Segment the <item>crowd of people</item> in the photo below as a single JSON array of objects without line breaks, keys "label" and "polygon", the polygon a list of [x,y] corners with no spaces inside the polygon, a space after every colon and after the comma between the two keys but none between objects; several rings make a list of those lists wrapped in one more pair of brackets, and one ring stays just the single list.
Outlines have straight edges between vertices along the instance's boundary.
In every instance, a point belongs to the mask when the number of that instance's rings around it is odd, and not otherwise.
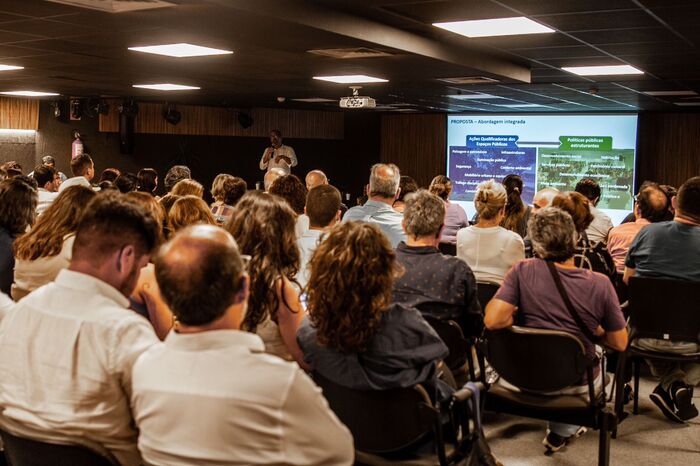
[{"label": "crowd of people", "polygon": [[[303,180],[288,171],[297,162],[293,153],[271,149],[260,160],[267,170],[264,190],[249,190],[244,179],[222,172],[211,185],[212,205],[203,200],[205,189],[184,165],[172,166],[163,179],[166,195],[156,196],[160,174],[148,167],[135,174],[106,167],[98,179],[92,158],[86,153],[71,160],[72,177],[64,179],[49,156],[28,177],[12,162],[0,169],[0,429],[33,439],[64,442],[83,437],[106,447],[123,464],[352,464],[353,437],[329,407],[312,378],[314,374],[351,389],[378,390],[422,384],[437,404],[458,389],[457,376],[443,362],[450,352],[429,321],[454,320],[469,338],[514,325],[567,331],[582,340],[587,354],[594,357],[601,347],[624,352],[629,342],[622,306],[628,281],[635,276],[700,281],[700,177],[689,178],[678,190],[648,181],[641,186],[630,218],[617,227],[597,206],[603,194],[596,180],[583,178],[570,193],[547,188],[537,192],[530,206],[523,199],[523,180],[516,175],[479,184],[474,200],[477,216],[470,221],[461,206],[449,201],[453,183],[444,175],[436,176],[425,190],[391,163],[372,166],[364,203],[348,208],[321,170],[310,171]],[[699,415],[692,401],[694,386],[700,383],[700,364],[649,362],[659,382],[650,398],[670,420],[683,423]],[[579,426],[550,422],[543,443],[548,451],[557,451],[585,430]],[[698,351],[698,342],[640,340],[643,348],[682,353]],[[500,287],[490,302],[478,302],[479,282]],[[565,306],[568,300],[583,322],[580,327]],[[569,393],[588,390],[585,379]],[[283,167],[268,167],[279,158]]]}]

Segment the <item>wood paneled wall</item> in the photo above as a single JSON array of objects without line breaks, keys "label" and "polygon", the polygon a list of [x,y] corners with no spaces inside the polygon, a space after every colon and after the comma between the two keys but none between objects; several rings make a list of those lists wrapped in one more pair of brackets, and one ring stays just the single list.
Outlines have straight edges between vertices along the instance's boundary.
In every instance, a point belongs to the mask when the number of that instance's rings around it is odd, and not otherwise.
[{"label": "wood paneled wall", "polygon": [[[173,125],[167,122],[162,115],[164,105],[157,103],[139,103],[139,112],[135,120],[135,132],[142,134],[163,134],[209,136],[230,136],[267,137],[271,129],[280,129],[285,138],[323,139],[344,139],[344,114],[340,112],[283,109],[253,108],[248,112],[253,120],[253,125],[245,130],[238,122],[238,110],[228,108],[182,105],[177,105],[176,109],[181,113],[182,118],[179,124]],[[109,113],[99,117],[99,132],[119,132],[119,100],[111,100]]]},{"label": "wood paneled wall", "polygon": [[12,98],[0,98],[0,128],[5,129],[37,130],[39,121],[39,100]]},{"label": "wood paneled wall", "polygon": [[405,115],[383,115],[381,121],[381,138],[380,155],[382,162],[390,162],[398,165],[403,175],[411,176],[418,182],[419,186],[427,187],[434,176],[446,173],[446,114],[407,114]]}]

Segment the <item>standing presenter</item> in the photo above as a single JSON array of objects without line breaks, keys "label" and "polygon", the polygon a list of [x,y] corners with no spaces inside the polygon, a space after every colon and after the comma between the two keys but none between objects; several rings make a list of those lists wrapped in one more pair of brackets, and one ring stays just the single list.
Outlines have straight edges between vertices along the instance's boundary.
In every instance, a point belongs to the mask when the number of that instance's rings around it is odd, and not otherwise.
[{"label": "standing presenter", "polygon": [[265,149],[259,164],[260,169],[268,171],[274,168],[282,169],[286,174],[290,174],[291,168],[297,165],[297,158],[293,148],[282,144],[282,135],[279,129],[270,131],[270,140],[271,146]]}]

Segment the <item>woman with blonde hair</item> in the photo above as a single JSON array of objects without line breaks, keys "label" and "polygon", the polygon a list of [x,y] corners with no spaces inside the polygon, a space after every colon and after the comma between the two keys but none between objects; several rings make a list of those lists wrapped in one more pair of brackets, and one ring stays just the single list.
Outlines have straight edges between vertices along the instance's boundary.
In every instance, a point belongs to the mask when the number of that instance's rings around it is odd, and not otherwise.
[{"label": "woman with blonde hair", "polygon": [[203,199],[204,191],[204,187],[198,182],[194,180],[190,179],[183,179],[176,184],[171,191],[172,194],[182,196],[193,195]]},{"label": "woman with blonde hair", "polygon": [[462,228],[469,226],[467,214],[461,206],[450,202],[449,197],[452,192],[453,184],[447,176],[441,175],[434,177],[429,186],[429,191],[441,198],[444,202],[446,207],[444,224],[440,239],[441,242],[455,244],[457,232]]},{"label": "woman with blonde hair", "polygon": [[466,262],[472,270],[477,280],[499,284],[503,281],[506,272],[516,263],[525,258],[523,240],[518,234],[500,226],[505,214],[507,195],[505,188],[494,180],[489,180],[478,185],[474,201],[479,218],[477,224],[460,230],[457,234],[457,256]]},{"label": "woman with blonde hair", "polygon": [[185,195],[175,201],[168,214],[168,223],[171,234],[187,226],[200,223],[216,225],[216,222],[212,214],[210,209],[202,199],[194,195]]},{"label": "woman with blonde hair", "polygon": [[82,186],[73,186],[62,191],[40,217],[31,230],[18,238],[14,245],[15,259],[14,282],[12,289],[12,296],[14,300],[19,300],[30,292],[54,280],[61,270],[67,268],[70,263],[73,244],[78,225],[87,205],[97,195],[92,189]]}]

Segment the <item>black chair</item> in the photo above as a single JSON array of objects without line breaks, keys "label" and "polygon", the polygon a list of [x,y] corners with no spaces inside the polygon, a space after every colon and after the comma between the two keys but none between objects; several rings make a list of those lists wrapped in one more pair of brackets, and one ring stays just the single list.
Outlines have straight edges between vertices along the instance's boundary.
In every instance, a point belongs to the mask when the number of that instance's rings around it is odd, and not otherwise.
[{"label": "black chair", "polygon": [[[587,357],[583,344],[576,336],[560,331],[525,328],[514,326],[510,328],[486,333],[485,350],[486,358],[499,375],[513,385],[520,388],[520,392],[508,389],[498,382],[490,386],[486,395],[486,410],[520,416],[589,427],[600,430],[598,462],[600,466],[609,464],[609,453],[610,435],[616,426],[615,414],[606,409],[604,382],[600,387],[594,387],[594,362]],[[588,380],[587,395],[564,395],[552,396],[541,394],[556,392],[575,385],[581,381],[585,374]]]},{"label": "black chair", "polygon": [[9,466],[118,466],[119,462],[110,452],[100,445],[81,439],[70,440],[70,443],[63,444],[49,443],[14,435],[6,431],[0,431],[0,436],[3,440],[5,457]]},{"label": "black chair", "polygon": [[439,242],[438,246],[438,250],[439,249],[441,253],[445,255],[456,256],[457,251],[456,250],[456,244],[452,243]]},{"label": "black chair", "polygon": [[[466,413],[466,401],[471,398],[471,392],[463,388],[454,394],[450,403],[444,403],[450,410],[450,419],[459,419],[459,437],[446,442],[445,437],[449,435],[443,431],[441,408],[433,403],[424,388],[419,385],[413,387],[384,390],[353,390],[334,383],[315,372],[312,377],[320,387],[332,410],[353,434],[355,447],[356,464],[369,465],[449,465],[462,460],[469,450],[469,422]],[[435,448],[409,448],[432,441]]]},{"label": "black chair", "polygon": [[[466,382],[461,375],[468,373],[470,381],[477,381],[474,359],[472,356],[472,351],[475,345],[475,340],[465,338],[461,328],[454,320],[442,320],[434,318],[428,316],[424,316],[425,320],[430,324],[443,341],[448,348],[449,354],[443,361],[452,372],[457,380]],[[464,385],[459,383],[458,386]]]},{"label": "black chair", "polygon": [[616,378],[615,406],[616,414],[620,419],[624,419],[624,376],[631,362],[633,368],[634,384],[633,414],[638,414],[638,406],[640,367],[642,359],[654,359],[683,362],[700,362],[700,353],[685,354],[669,353],[641,349],[636,346],[636,339],[645,338],[683,342],[697,342],[700,334],[700,282],[679,281],[654,278],[632,277],[629,284],[629,323],[630,331],[628,348],[621,356],[618,364]]},{"label": "black chair", "polygon": [[477,293],[479,301],[483,310],[486,306],[496,293],[500,287],[500,285],[495,283],[478,281],[477,284]]}]

